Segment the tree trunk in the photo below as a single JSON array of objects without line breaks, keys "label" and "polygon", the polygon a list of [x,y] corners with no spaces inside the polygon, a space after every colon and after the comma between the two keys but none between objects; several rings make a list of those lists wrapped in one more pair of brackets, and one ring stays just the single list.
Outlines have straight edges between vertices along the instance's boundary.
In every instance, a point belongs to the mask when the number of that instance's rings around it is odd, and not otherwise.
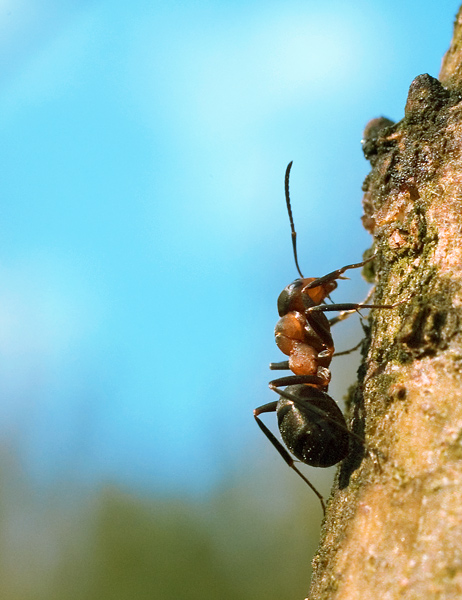
[{"label": "tree trunk", "polygon": [[356,448],[340,467],[322,534],[321,546],[313,562],[314,572],[309,599],[462,599],[462,162],[462,8],[455,23],[453,42],[444,60],[439,81],[427,75],[420,75],[411,83],[403,120],[394,125],[386,119],[376,119],[365,129],[364,152],[373,167],[364,184],[364,225],[374,236],[377,255],[374,264],[376,279],[375,303],[387,304],[405,301],[392,310],[373,310],[358,382],[348,401],[351,429],[366,438],[366,451]]}]

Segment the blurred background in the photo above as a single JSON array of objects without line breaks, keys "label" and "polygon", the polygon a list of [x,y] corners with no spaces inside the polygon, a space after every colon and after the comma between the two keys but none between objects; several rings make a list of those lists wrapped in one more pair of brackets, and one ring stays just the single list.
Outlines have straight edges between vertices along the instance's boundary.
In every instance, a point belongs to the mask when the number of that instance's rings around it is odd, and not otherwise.
[{"label": "blurred background", "polygon": [[[322,514],[318,500],[281,459],[255,425],[252,408],[276,399],[267,387],[269,362],[284,359],[273,342],[277,294],[296,277],[283,191],[284,167],[293,159],[291,192],[301,267],[306,276],[317,276],[360,259],[372,240],[361,227],[361,184],[369,169],[359,146],[363,127],[372,116],[401,120],[408,88],[415,75],[427,72],[436,77],[449,42],[459,1],[272,1],[4,0],[0,2],[0,355],[0,597],[7,600],[128,599],[258,599],[303,598],[308,588],[311,558],[316,548]],[[334,359],[331,395],[340,402],[355,377],[359,355]],[[362,338],[357,316],[334,328],[337,351],[353,346]],[[338,301],[361,301],[369,288],[356,271],[333,296]],[[334,470],[305,469],[305,473],[327,497]],[[263,416],[274,427],[275,414]]]}]

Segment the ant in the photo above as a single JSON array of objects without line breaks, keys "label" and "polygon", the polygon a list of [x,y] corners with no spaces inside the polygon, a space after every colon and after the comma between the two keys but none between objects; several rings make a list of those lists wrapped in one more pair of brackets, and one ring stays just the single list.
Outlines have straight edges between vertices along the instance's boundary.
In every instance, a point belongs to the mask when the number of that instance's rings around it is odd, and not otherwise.
[{"label": "ant", "polygon": [[[254,409],[254,416],[260,428],[285,461],[309,486],[318,497],[325,516],[325,504],[322,496],[306,477],[300,472],[288,450],[300,461],[313,467],[328,467],[336,464],[348,456],[350,439],[355,437],[364,447],[364,440],[348,429],[344,416],[337,404],[327,393],[331,375],[329,368],[334,352],[334,345],[330,329],[332,324],[342,319],[341,315],[329,321],[323,312],[330,311],[357,311],[361,308],[393,308],[398,304],[388,305],[360,304],[347,303],[341,304],[326,304],[325,300],[337,286],[337,279],[347,279],[343,275],[347,270],[359,268],[373,259],[375,255],[362,262],[345,266],[319,278],[305,278],[300,269],[297,255],[296,236],[289,195],[289,179],[292,161],[287,166],[285,177],[285,197],[292,235],[292,242],[295,265],[300,277],[288,285],[279,296],[277,304],[280,318],[275,329],[276,344],[289,360],[270,364],[270,370],[290,370],[294,374],[269,381],[269,387],[279,395],[279,399]],[[259,414],[276,411],[281,435],[288,451],[260,419]]]}]

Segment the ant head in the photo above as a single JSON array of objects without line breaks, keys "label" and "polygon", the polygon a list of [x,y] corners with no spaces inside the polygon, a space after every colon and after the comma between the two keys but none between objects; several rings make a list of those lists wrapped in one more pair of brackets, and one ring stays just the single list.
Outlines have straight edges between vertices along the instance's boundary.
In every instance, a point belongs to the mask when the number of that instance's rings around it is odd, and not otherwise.
[{"label": "ant head", "polygon": [[296,267],[299,274],[303,280],[303,273],[302,275],[298,262],[296,242],[296,233],[292,213],[290,201],[289,188],[289,182],[290,172],[293,162],[292,160],[288,165],[286,169],[285,178],[285,195],[288,214],[291,228],[292,236],[292,241],[294,258]]},{"label": "ant head", "polygon": [[304,312],[304,306],[301,293],[305,283],[305,279],[297,279],[289,284],[279,295],[277,303],[278,313],[280,317],[285,315],[292,311],[296,311],[302,313]]},{"label": "ant head", "polygon": [[279,316],[281,317],[293,311],[299,312],[303,314],[307,308],[321,304],[330,293],[337,288],[337,281],[328,281],[314,287],[309,286],[318,278],[312,277],[310,278],[297,279],[284,288],[278,298],[277,304]]}]

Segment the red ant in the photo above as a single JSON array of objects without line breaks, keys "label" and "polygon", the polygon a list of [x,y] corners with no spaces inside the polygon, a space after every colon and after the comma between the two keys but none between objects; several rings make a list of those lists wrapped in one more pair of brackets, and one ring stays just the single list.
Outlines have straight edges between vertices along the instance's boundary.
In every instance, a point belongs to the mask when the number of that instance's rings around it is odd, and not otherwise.
[{"label": "red ant", "polygon": [[298,469],[292,456],[260,419],[259,414],[276,411],[280,433],[285,445],[298,460],[313,467],[327,467],[337,464],[348,455],[351,436],[364,445],[364,441],[348,429],[344,416],[336,403],[327,393],[331,376],[329,368],[335,350],[330,328],[339,318],[328,321],[324,311],[356,311],[360,308],[392,308],[397,305],[352,304],[325,304],[325,300],[337,286],[336,279],[345,279],[342,275],[347,270],[361,267],[374,258],[373,256],[363,262],[347,265],[320,278],[304,278],[299,267],[296,244],[296,236],[289,195],[289,178],[292,162],[290,162],[285,172],[285,195],[292,235],[292,241],[295,264],[300,277],[287,286],[279,296],[277,305],[280,318],[275,329],[276,344],[283,353],[289,356],[289,360],[270,364],[271,370],[291,370],[293,374],[270,381],[268,386],[281,397],[277,400],[254,409],[254,416],[260,428],[285,461],[310,487],[320,500],[325,515],[325,505],[322,496],[311,483]]}]

